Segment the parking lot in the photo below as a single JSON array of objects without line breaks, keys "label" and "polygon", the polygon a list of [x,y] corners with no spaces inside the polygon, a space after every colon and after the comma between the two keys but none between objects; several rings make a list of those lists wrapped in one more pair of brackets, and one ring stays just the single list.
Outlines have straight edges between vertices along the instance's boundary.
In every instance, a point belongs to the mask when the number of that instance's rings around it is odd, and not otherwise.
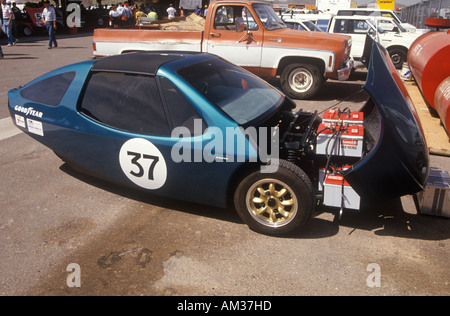
[{"label": "parking lot", "polygon": [[[345,212],[339,220],[335,209],[320,207],[304,231],[281,238],[266,236],[251,231],[240,219],[232,208],[223,209],[160,198],[111,184],[73,171],[50,150],[19,131],[12,123],[7,108],[7,91],[25,83],[52,69],[89,59],[92,55],[92,33],[58,38],[59,48],[48,50],[46,37],[23,40],[13,47],[2,47],[6,58],[0,61],[0,162],[1,185],[0,194],[0,295],[244,295],[450,295],[450,268],[449,253],[450,221],[442,218],[418,215],[412,196],[405,196],[400,199],[363,201],[361,212]],[[365,102],[366,94],[360,91],[365,79],[365,72],[357,71],[351,80],[345,82],[327,81],[319,97],[309,101],[296,101],[297,107],[309,111],[322,110],[348,97],[341,105],[357,109]],[[450,157],[431,155],[431,165],[450,170]],[[81,274],[79,287],[69,287],[68,278],[72,272],[72,264],[76,264]]]}]

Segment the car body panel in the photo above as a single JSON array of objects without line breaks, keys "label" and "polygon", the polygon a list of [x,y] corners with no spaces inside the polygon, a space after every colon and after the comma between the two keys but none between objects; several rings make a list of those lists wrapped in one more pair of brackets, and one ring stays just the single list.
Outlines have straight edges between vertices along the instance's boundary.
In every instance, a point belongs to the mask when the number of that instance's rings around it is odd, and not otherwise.
[{"label": "car body panel", "polygon": [[422,190],[428,175],[429,162],[428,151],[422,127],[413,103],[396,70],[388,57],[386,50],[376,43],[372,47],[371,60],[367,80],[364,88],[371,97],[369,101],[362,110],[368,118],[376,106],[378,118],[372,125],[380,125],[371,127],[367,119],[365,127],[366,133],[373,130],[373,136],[376,140],[374,146],[367,155],[344,173],[344,177],[360,195],[381,196],[400,196],[417,192]]}]

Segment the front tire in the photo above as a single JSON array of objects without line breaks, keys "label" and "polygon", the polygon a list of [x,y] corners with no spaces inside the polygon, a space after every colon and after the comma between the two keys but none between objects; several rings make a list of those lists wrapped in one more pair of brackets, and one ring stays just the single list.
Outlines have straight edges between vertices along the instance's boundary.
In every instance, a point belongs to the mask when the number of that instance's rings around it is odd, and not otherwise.
[{"label": "front tire", "polygon": [[273,173],[262,173],[258,171],[252,173],[243,179],[238,186],[234,196],[234,201],[237,212],[243,221],[253,230],[260,233],[271,235],[280,235],[289,233],[298,230],[308,222],[312,216],[314,205],[314,200],[311,182],[306,174],[298,166],[286,161],[280,160],[272,162],[278,165],[278,170]]},{"label": "front tire", "polygon": [[325,80],[318,67],[314,65],[301,63],[287,65],[282,72],[280,80],[281,86],[284,92],[290,97],[294,99],[309,99],[317,93]]},{"label": "front tire", "polygon": [[403,63],[407,61],[407,52],[405,49],[399,48],[391,48],[393,49],[388,49],[388,52],[392,62],[394,65],[396,69],[402,69],[402,67]]}]

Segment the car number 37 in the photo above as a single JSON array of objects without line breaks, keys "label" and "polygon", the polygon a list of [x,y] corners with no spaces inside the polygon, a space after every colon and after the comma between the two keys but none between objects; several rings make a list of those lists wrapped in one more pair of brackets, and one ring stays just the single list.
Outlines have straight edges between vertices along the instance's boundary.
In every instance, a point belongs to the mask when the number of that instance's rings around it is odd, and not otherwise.
[{"label": "car number 37", "polygon": [[124,173],[132,182],[141,187],[153,190],[161,188],[165,184],[167,177],[167,166],[163,156],[156,146],[149,141],[141,138],[134,138],[125,142],[122,146],[119,155],[119,160],[121,168]]}]

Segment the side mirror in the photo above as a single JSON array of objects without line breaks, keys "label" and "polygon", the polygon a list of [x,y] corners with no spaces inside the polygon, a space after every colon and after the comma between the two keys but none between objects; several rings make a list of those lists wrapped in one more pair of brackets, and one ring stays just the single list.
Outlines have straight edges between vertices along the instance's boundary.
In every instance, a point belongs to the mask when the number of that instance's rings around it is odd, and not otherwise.
[{"label": "side mirror", "polygon": [[244,20],[240,17],[239,17],[235,19],[235,29],[237,33],[243,32],[245,29],[245,25]]}]

